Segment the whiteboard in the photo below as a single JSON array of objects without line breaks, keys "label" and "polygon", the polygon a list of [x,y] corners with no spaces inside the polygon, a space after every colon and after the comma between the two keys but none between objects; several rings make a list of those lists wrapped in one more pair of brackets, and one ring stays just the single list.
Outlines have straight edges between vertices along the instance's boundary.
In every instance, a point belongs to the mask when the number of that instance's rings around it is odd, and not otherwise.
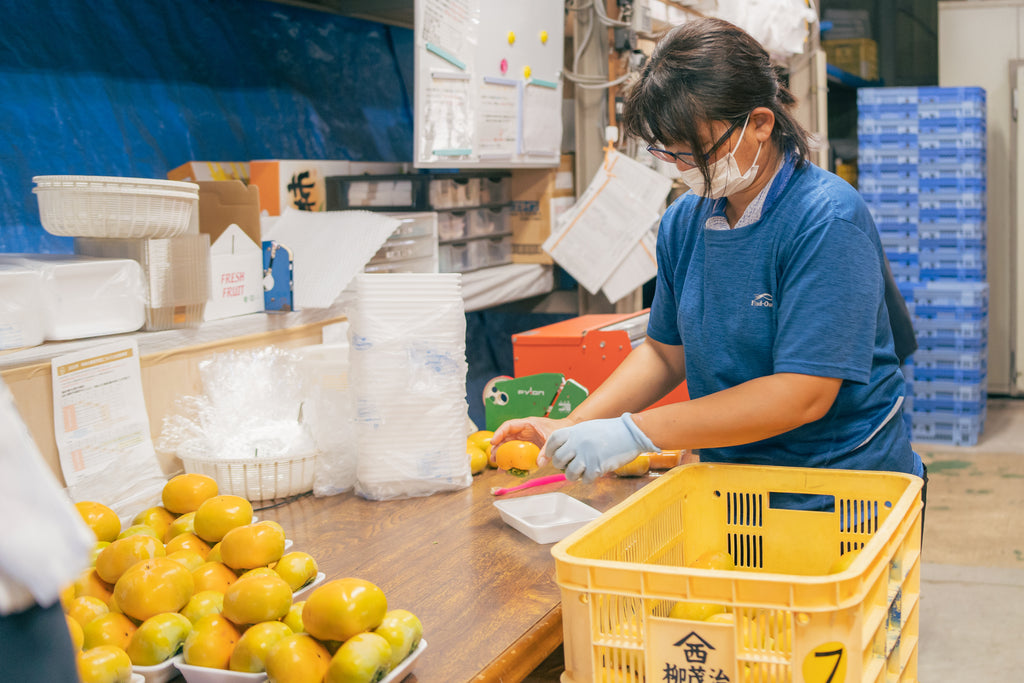
[{"label": "whiteboard", "polygon": [[414,166],[424,168],[497,168],[558,166],[562,135],[562,88],[564,36],[564,3],[547,0],[415,0]]}]

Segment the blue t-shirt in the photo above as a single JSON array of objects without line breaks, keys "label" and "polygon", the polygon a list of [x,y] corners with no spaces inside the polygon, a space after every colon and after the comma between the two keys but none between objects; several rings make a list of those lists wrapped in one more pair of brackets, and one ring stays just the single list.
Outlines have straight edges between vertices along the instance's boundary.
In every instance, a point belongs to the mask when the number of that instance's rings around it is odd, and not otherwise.
[{"label": "blue t-shirt", "polygon": [[651,340],[684,347],[690,398],[698,398],[762,376],[785,372],[843,379],[835,401],[825,417],[775,437],[734,447],[700,449],[703,461],[893,471],[922,475],[921,461],[912,449],[900,408],[906,385],[897,360],[884,294],[884,253],[868,209],[857,192],[848,183],[810,163],[794,170],[791,156],[775,179],[759,221],[731,230],[709,230],[704,227],[713,210],[723,204],[688,193],[673,203],[663,215],[657,241],[658,276],[647,332]]}]

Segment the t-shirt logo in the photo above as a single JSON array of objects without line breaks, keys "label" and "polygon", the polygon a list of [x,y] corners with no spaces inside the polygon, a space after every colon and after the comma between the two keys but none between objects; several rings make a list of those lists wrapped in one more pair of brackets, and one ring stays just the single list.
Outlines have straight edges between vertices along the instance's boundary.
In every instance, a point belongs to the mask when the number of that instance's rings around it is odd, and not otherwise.
[{"label": "t-shirt logo", "polygon": [[771,293],[763,293],[754,297],[751,301],[751,307],[764,307],[769,308],[773,307],[773,299]]}]

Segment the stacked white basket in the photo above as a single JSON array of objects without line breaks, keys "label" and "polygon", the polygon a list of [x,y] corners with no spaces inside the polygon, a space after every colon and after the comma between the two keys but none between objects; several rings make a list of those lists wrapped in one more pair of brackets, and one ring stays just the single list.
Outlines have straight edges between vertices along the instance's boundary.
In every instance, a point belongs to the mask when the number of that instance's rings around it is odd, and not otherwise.
[{"label": "stacked white basket", "polygon": [[466,395],[465,319],[460,274],[391,273],[387,274],[359,274],[356,279],[356,298],[350,328],[350,360],[356,410],[356,433],[358,448],[356,492],[363,496],[376,500],[424,495],[467,487],[472,479],[465,451]]},{"label": "stacked white basket", "polygon": [[198,185],[194,183],[144,178],[100,176],[52,175],[33,177],[43,227],[53,235],[80,237],[125,238],[169,238],[185,234],[189,227],[192,214],[198,203]]}]

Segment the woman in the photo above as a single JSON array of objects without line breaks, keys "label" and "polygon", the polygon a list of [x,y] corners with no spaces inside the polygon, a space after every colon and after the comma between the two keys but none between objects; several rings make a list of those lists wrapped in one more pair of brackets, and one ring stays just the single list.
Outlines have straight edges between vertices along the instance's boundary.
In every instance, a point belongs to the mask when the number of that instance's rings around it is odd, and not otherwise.
[{"label": "woman", "polygon": [[[753,38],[729,22],[707,18],[677,26],[657,46],[627,98],[622,122],[627,133],[648,141],[651,154],[676,164],[691,191],[674,202],[663,215],[658,237],[658,273],[646,339],[587,400],[563,421],[535,418],[509,421],[496,431],[492,443],[519,438],[545,445],[541,458],[564,470],[569,478],[590,481],[631,461],[640,452],[662,449],[698,449],[703,461],[895,471],[924,476],[921,460],[912,449],[901,411],[905,391],[884,296],[885,254],[866,205],[848,183],[808,162],[809,138],[789,110],[795,100],[780,81],[767,53]],[[686,379],[692,400],[644,410]]]}]

